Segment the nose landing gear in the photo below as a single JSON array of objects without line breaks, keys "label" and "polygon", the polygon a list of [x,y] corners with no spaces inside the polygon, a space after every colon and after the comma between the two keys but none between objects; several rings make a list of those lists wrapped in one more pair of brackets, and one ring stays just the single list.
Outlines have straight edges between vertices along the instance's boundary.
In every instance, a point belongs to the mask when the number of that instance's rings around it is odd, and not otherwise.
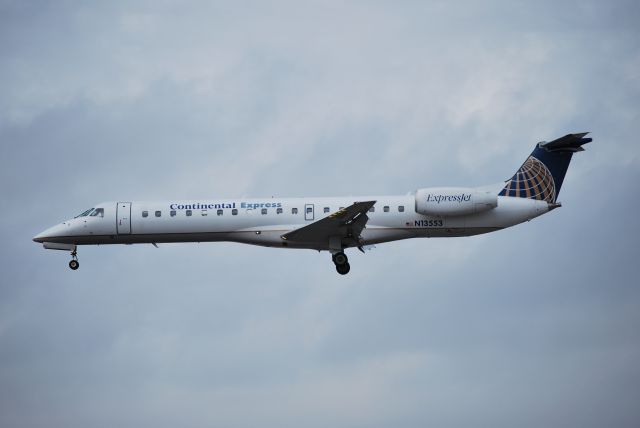
[{"label": "nose landing gear", "polygon": [[342,275],[346,275],[350,270],[350,266],[348,262],[348,258],[344,252],[340,251],[332,255],[332,259],[336,267],[337,272]]},{"label": "nose landing gear", "polygon": [[72,259],[69,263],[69,265],[70,269],[75,270],[77,270],[79,267],[79,263],[77,259],[77,251],[74,249],[71,253]]}]

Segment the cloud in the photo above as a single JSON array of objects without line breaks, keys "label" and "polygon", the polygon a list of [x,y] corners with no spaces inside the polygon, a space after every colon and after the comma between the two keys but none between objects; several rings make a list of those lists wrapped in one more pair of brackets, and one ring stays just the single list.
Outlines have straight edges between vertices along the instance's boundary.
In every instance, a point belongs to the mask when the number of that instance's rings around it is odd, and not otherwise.
[{"label": "cloud", "polygon": [[[4,2],[0,8],[0,169],[3,201],[0,300],[0,426],[182,425],[283,426],[495,425],[637,426],[638,343],[633,327],[638,324],[636,247],[640,150],[635,143],[638,92],[638,7],[631,2],[493,2],[450,5],[439,2],[280,2],[218,2],[56,3]],[[576,131],[591,131],[595,141],[575,157],[562,189],[563,208],[532,222],[492,234],[464,239],[405,241],[380,245],[368,254],[352,253],[352,273],[338,278],[326,254],[223,244],[99,247],[81,248],[81,270],[69,272],[66,253],[45,251],[30,240],[37,232],[102,200],[213,197],[396,194],[431,185],[481,185],[505,179],[521,164],[536,142]]]}]

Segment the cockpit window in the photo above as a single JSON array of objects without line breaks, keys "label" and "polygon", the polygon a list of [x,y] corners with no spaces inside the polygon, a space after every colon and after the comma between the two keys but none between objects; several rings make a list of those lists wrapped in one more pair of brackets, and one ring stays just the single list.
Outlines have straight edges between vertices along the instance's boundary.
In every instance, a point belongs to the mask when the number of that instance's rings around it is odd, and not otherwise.
[{"label": "cockpit window", "polygon": [[74,217],[75,218],[86,216],[94,210],[94,208],[90,208],[92,209],[87,210],[80,214]]},{"label": "cockpit window", "polygon": [[104,217],[104,208],[97,208],[92,211],[94,212],[91,212],[90,216],[94,217],[98,216],[100,217]]}]

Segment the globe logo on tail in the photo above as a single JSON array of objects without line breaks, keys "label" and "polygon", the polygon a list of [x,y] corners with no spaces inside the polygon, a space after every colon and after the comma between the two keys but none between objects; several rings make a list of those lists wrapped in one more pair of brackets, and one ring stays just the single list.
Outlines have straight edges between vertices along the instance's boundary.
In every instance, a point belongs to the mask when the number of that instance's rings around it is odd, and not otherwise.
[{"label": "globe logo on tail", "polygon": [[548,168],[537,158],[530,156],[511,179],[507,181],[505,186],[499,195],[533,199],[540,200],[544,200],[550,203],[554,203],[556,196],[555,183],[552,175]]}]

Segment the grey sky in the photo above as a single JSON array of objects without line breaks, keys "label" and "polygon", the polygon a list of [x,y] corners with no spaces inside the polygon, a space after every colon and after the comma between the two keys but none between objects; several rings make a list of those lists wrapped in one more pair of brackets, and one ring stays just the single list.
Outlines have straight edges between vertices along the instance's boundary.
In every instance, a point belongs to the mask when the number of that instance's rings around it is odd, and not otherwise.
[{"label": "grey sky", "polygon": [[[640,100],[640,7],[633,1],[501,2],[190,2],[46,2],[0,1],[0,176],[3,200],[0,299],[0,427],[184,426],[286,427],[489,426],[637,427],[640,421],[640,291],[638,287],[640,152],[636,137]],[[67,253],[44,251],[31,236],[104,200],[372,194],[398,194],[429,185],[483,185],[509,178],[539,140],[590,130],[595,141],[574,158],[560,196],[564,208],[526,224],[493,234],[465,239],[407,241],[382,245],[365,255],[353,252],[351,274],[338,277],[326,254],[222,244],[102,247],[80,248],[81,269],[69,271]]]}]

